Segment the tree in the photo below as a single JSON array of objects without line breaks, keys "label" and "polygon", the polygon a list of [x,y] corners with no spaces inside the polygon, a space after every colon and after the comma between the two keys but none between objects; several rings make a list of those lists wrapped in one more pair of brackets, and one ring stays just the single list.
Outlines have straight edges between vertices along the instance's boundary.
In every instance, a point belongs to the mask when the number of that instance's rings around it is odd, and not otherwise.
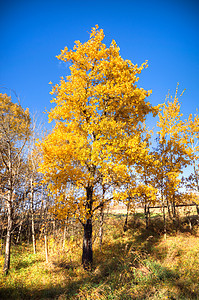
[{"label": "tree", "polygon": [[155,183],[154,177],[157,176],[157,162],[154,158],[153,154],[149,152],[144,161],[136,167],[136,170],[139,175],[139,183],[137,189],[137,195],[138,195],[140,199],[142,204],[144,204],[144,211],[146,223],[146,229],[150,228],[149,227],[150,219],[150,214],[149,207],[150,205],[154,205],[157,201],[157,197],[158,191],[157,186]]},{"label": "tree", "polygon": [[[181,118],[183,116],[180,112],[180,104],[178,100],[178,86],[177,84],[176,92],[174,98],[173,98],[168,95],[165,102],[163,106],[162,112],[158,113],[159,119],[157,125],[160,129],[158,133],[159,137],[157,140],[157,148],[154,152],[154,156],[157,163],[157,175],[155,181],[160,192],[162,201],[163,209],[167,204],[169,216],[172,217],[170,207],[170,203],[173,208],[173,217],[175,217],[175,207],[176,201],[180,197],[176,198],[179,189],[181,180],[179,176],[182,174],[183,170],[189,163],[189,157],[186,150],[186,145],[183,138],[183,133],[185,129],[184,123]],[[171,98],[170,102],[168,98]]]},{"label": "tree", "polygon": [[128,167],[128,172],[124,178],[120,178],[117,185],[114,189],[114,198],[118,200],[118,202],[122,202],[126,205],[127,211],[124,227],[124,231],[128,230],[127,229],[128,219],[129,212],[134,209],[136,205],[144,205],[145,214],[146,222],[146,229],[149,225],[149,210],[148,206],[155,203],[157,198],[157,189],[154,184],[154,177],[157,173],[156,166],[156,162],[153,155],[150,151],[150,140],[152,132],[147,129],[144,123],[142,127],[142,132],[140,144],[142,148],[142,153],[137,161],[134,166],[130,165]]},{"label": "tree", "polygon": [[[193,168],[193,171],[188,178],[184,179],[185,183],[186,181],[186,186],[190,189],[199,192],[199,143],[198,145],[199,139],[199,117],[197,114],[193,116],[191,113],[186,121],[185,119],[184,126],[184,130],[183,134],[184,142],[186,146],[187,153],[190,158],[190,163]],[[198,202],[195,198],[195,201],[197,209],[198,215],[199,213]]]},{"label": "tree", "polygon": [[[36,251],[36,243],[35,222],[35,211],[36,201],[34,201],[35,195],[40,189],[40,195],[41,193],[42,185],[41,183],[42,179],[41,175],[37,171],[38,167],[38,163],[40,159],[40,154],[36,146],[36,140],[43,134],[42,131],[41,123],[39,123],[37,117],[36,119],[36,115],[34,115],[32,119],[31,130],[32,133],[30,139],[29,137],[28,146],[27,164],[26,171],[26,176],[29,187],[30,192],[29,193],[30,202],[31,222],[32,240],[33,248],[33,252],[35,255]],[[36,197],[39,198],[41,197]]]},{"label": "tree", "polygon": [[5,258],[3,270],[6,274],[8,272],[10,265],[10,257],[11,235],[12,231],[14,206],[17,198],[17,187],[20,181],[20,175],[23,170],[23,164],[24,162],[22,154],[23,149],[30,134],[29,128],[30,124],[30,118],[28,108],[25,112],[20,104],[16,104],[11,101],[11,97],[8,97],[7,94],[0,94],[0,166],[1,188],[3,192],[3,200],[6,205],[7,209],[7,233],[6,237]]},{"label": "tree", "polygon": [[[150,92],[136,86],[136,82],[140,79],[136,76],[147,66],[147,61],[139,67],[128,60],[123,60],[119,53],[119,48],[114,40],[108,49],[102,42],[104,38],[103,30],[96,27],[92,29],[89,40],[83,44],[76,40],[73,50],[64,49],[58,57],[59,61],[70,62],[70,75],[60,79],[60,83],[53,86],[52,92],[56,97],[51,101],[56,104],[49,113],[49,121],[55,120],[55,126],[53,130],[40,145],[43,155],[43,161],[40,166],[40,170],[44,175],[45,180],[49,183],[49,188],[55,196],[59,193],[56,200],[64,210],[65,216],[68,211],[80,221],[84,229],[82,262],[85,269],[90,268],[93,260],[92,245],[92,219],[96,210],[102,206],[102,202],[107,200],[110,196],[108,191],[103,191],[102,186],[110,186],[114,182],[126,176],[129,166],[136,162],[142,154],[143,149],[141,143],[141,125],[147,114],[151,112],[155,114],[158,110],[145,100]],[[73,187],[73,191],[67,192],[67,182]]]}]

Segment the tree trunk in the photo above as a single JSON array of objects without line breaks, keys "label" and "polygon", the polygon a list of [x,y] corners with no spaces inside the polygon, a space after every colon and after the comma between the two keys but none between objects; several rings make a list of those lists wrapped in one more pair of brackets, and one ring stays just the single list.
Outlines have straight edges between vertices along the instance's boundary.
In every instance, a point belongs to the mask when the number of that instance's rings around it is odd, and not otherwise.
[{"label": "tree trunk", "polygon": [[6,240],[5,253],[5,257],[3,271],[6,275],[7,274],[10,267],[10,256],[11,240],[12,226],[13,222],[12,217],[12,205],[10,201],[9,200],[7,205],[8,207],[8,220],[7,231]]},{"label": "tree trunk", "polygon": [[99,232],[100,246],[100,252],[102,249],[103,235],[103,230],[104,216],[104,208],[102,204],[100,211],[100,227]]},{"label": "tree trunk", "polygon": [[45,253],[46,261],[48,264],[48,245],[47,232],[45,228],[44,233],[45,247]]},{"label": "tree trunk", "polygon": [[65,246],[66,235],[67,225],[65,220],[64,228],[63,237],[62,250],[63,252],[65,248]]},{"label": "tree trunk", "polygon": [[20,240],[20,236],[22,227],[23,219],[22,219],[20,223],[19,229],[16,241],[17,245],[18,244]]},{"label": "tree trunk", "polygon": [[[196,162],[194,158],[194,171],[196,183],[197,190],[199,193],[199,186],[198,173],[196,169]],[[196,203],[196,208],[198,216],[199,216],[199,208],[197,204]]]},{"label": "tree trunk", "polygon": [[104,200],[105,190],[105,186],[106,185],[102,184],[103,195],[102,196],[102,201],[101,205],[102,205],[100,209],[100,227],[99,231],[100,247],[100,251],[102,251],[103,234],[103,230],[104,218]]},{"label": "tree trunk", "polygon": [[173,223],[174,227],[177,233],[179,226],[179,219],[177,217],[176,210],[176,206],[174,197],[173,196],[172,207],[171,205],[172,209]]},{"label": "tree trunk", "polygon": [[82,263],[85,270],[90,270],[92,267],[93,260],[92,243],[92,218],[89,218],[84,226],[84,231],[83,244],[83,248]]},{"label": "tree trunk", "polygon": [[55,242],[56,239],[56,221],[54,218],[53,223],[53,238]]},{"label": "tree trunk", "polygon": [[86,270],[91,270],[92,268],[93,259],[92,242],[92,206],[93,198],[92,200],[93,192],[93,188],[92,186],[88,186],[86,190],[87,194],[87,199],[86,208],[88,213],[88,217],[84,226],[83,247],[82,261],[83,267]]},{"label": "tree trunk", "polygon": [[146,229],[150,228],[149,227],[149,221],[150,215],[149,206],[146,204],[145,203],[144,209],[145,217],[146,225]]},{"label": "tree trunk", "polygon": [[176,218],[176,209],[175,200],[173,200],[172,205],[172,210],[173,218]]},{"label": "tree trunk", "polygon": [[2,255],[3,251],[3,226],[1,226],[1,234],[0,241],[1,239],[0,251],[0,255]]},{"label": "tree trunk", "polygon": [[34,195],[33,188],[33,181],[31,177],[31,190],[30,194],[31,208],[31,220],[32,236],[33,252],[35,255],[36,253],[36,246],[35,231],[35,226],[34,211],[33,203],[34,199],[33,200]]},{"label": "tree trunk", "polygon": [[187,218],[190,231],[192,231],[192,225],[190,217],[190,215],[188,215]]},{"label": "tree trunk", "polygon": [[167,200],[167,206],[169,218],[172,220],[171,211],[170,207],[169,200]]},{"label": "tree trunk", "polygon": [[48,207],[44,208],[43,216],[44,228],[44,233],[45,249],[45,254],[47,264],[48,262]]},{"label": "tree trunk", "polygon": [[164,235],[164,239],[166,239],[166,232],[167,234],[166,225],[166,216],[165,207],[165,203],[163,199],[163,224],[164,228],[163,229]]},{"label": "tree trunk", "polygon": [[8,219],[7,230],[6,240],[5,251],[5,257],[3,271],[6,275],[7,274],[10,267],[10,257],[11,239],[12,230],[13,220],[13,209],[12,205],[13,205],[12,201],[13,191],[12,169],[11,150],[9,142],[8,145],[8,159],[9,157],[8,164],[8,171],[9,175],[8,180],[8,189],[7,208],[7,221]]},{"label": "tree trunk", "polygon": [[34,218],[34,214],[32,214],[32,237],[33,249],[33,253],[36,254],[36,244],[35,233]]},{"label": "tree trunk", "polygon": [[127,212],[124,225],[123,230],[125,233],[127,231],[128,219],[130,204],[130,199],[129,202],[127,204]]}]

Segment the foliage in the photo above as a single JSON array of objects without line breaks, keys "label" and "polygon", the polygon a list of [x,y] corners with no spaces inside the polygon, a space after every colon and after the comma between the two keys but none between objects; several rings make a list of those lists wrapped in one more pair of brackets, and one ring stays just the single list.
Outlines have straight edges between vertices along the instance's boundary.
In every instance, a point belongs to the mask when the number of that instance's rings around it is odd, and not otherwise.
[{"label": "foliage", "polygon": [[185,128],[183,136],[184,138],[184,142],[186,145],[187,152],[191,159],[191,164],[193,168],[193,171],[185,181],[188,188],[194,191],[199,191],[199,144],[198,146],[199,138],[199,116],[190,114],[188,119],[186,120],[185,121]]},{"label": "foliage", "polygon": [[0,94],[0,167],[1,189],[5,190],[8,183],[8,179],[11,176],[16,177],[17,174],[19,174],[19,169],[22,162],[22,158],[20,156],[21,153],[28,136],[30,135],[30,116],[27,108],[25,112],[20,104],[13,103],[10,97],[6,94]]},{"label": "foliage", "polygon": [[[186,217],[180,220],[175,208],[178,203],[199,203],[196,191],[199,192],[199,116],[190,114],[186,121],[180,111],[181,107],[178,97],[178,85],[174,97],[167,96],[164,104],[153,107],[146,99],[152,93],[137,86],[139,75],[147,65],[147,61],[139,67],[128,60],[124,60],[120,55],[120,50],[114,40],[108,48],[104,43],[104,31],[95,26],[92,30],[88,41],[83,44],[76,40],[74,48],[70,50],[66,47],[57,58],[69,65],[70,75],[61,78],[60,83],[53,86],[52,91],[54,107],[49,113],[49,122],[56,121],[53,129],[36,148],[36,123],[31,127],[31,121],[28,109],[24,110],[19,103],[15,104],[7,94],[0,94],[0,201],[1,227],[0,232],[1,248],[7,225],[4,271],[9,270],[11,241],[16,244],[13,249],[11,274],[6,278],[3,274],[0,278],[2,285],[0,296],[17,299],[58,297],[62,299],[166,299],[196,299],[198,287],[197,279],[199,266],[198,257],[198,228],[192,226],[199,221],[197,216],[190,216],[190,211],[186,212]],[[131,208],[135,211],[137,205],[145,204],[145,215],[148,231],[144,230],[143,220],[138,220],[135,215],[124,234],[122,230],[123,218],[110,216],[104,229],[105,237],[103,245],[98,242],[99,220],[104,218],[104,210],[112,199],[127,205],[126,225]],[[159,127],[156,150],[152,151],[151,144],[151,133],[145,125],[145,119],[150,112],[159,118],[157,125]],[[82,269],[80,258],[82,228],[84,229],[83,250],[83,259],[92,264],[92,242],[94,243],[95,255],[93,270],[89,273]],[[149,205],[154,205],[162,203],[164,222],[154,215],[149,224]],[[184,180],[188,189],[183,193],[179,192],[182,182],[180,176],[187,165],[193,166],[193,173]],[[68,234],[69,223],[74,217],[84,227]],[[32,255],[28,244],[19,244],[20,236],[26,241],[30,239],[32,233],[34,253],[36,252],[36,237],[38,254]],[[45,237],[46,256],[50,256],[49,263],[45,265],[42,233]],[[165,203],[169,214],[173,214],[172,222],[166,219]],[[53,217],[58,218],[60,233],[55,235],[56,221]],[[170,236],[163,242],[162,233],[167,231]],[[43,184],[38,171],[38,163],[40,172],[44,174]],[[178,230],[187,231],[191,234],[177,233]],[[92,241],[92,228],[94,224],[95,233]],[[50,193],[46,197],[46,184]],[[96,215],[100,207],[102,216]],[[28,151],[25,146],[29,139]],[[1,255],[0,264],[4,263]]]},{"label": "foliage", "polygon": [[[40,166],[40,170],[44,175],[51,191],[56,197],[56,214],[63,216],[63,207],[65,215],[70,212],[78,218],[85,224],[87,220],[102,203],[102,187],[109,187],[128,177],[128,169],[145,155],[146,142],[142,142],[143,123],[147,114],[151,112],[155,115],[159,109],[153,107],[145,99],[152,92],[137,87],[138,75],[147,65],[147,61],[139,67],[128,60],[123,60],[119,53],[119,48],[114,40],[108,49],[103,43],[104,33],[96,27],[92,29],[89,40],[83,44],[76,40],[73,50],[64,49],[58,57],[62,61],[72,63],[69,67],[71,74],[54,86],[51,93],[57,96],[52,100],[56,105],[49,113],[49,121],[55,120],[56,124],[51,134],[49,134],[40,146],[43,154],[43,161]],[[68,183],[73,187],[68,194],[66,188]],[[104,201],[107,201],[109,191],[106,190]],[[88,199],[88,189],[93,199]]]},{"label": "foliage", "polygon": [[184,143],[183,134],[186,129],[183,121],[182,120],[182,115],[180,111],[180,104],[178,100],[178,84],[174,98],[168,95],[165,102],[163,106],[162,112],[158,113],[159,120],[156,125],[161,129],[158,131],[159,137],[157,140],[157,148],[154,152],[154,156],[157,163],[156,168],[158,169],[158,173],[155,179],[156,184],[161,194],[162,199],[165,198],[169,202],[176,202],[176,200],[181,198],[175,196],[177,196],[181,181],[180,176],[183,172],[183,168],[187,166],[190,162],[190,158],[187,154],[186,148],[186,144]]}]

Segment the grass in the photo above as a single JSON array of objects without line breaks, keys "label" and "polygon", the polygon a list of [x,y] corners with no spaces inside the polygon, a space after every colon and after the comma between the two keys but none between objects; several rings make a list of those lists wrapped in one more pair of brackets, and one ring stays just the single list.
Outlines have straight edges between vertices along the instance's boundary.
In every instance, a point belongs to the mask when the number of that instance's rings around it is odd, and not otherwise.
[{"label": "grass", "polygon": [[[150,229],[145,231],[144,220],[137,217],[131,220],[127,232],[123,232],[124,217],[111,216],[106,220],[104,242],[101,252],[96,238],[94,245],[94,264],[92,273],[84,271],[81,265],[81,240],[69,239],[66,243],[63,251],[60,245],[52,237],[49,241],[49,262],[45,263],[44,242],[40,241],[37,247],[37,255],[32,254],[32,249],[30,245],[25,244],[12,247],[11,268],[8,277],[0,273],[0,299],[67,299],[71,300],[108,299],[199,299],[199,229],[195,226],[192,232],[185,230],[177,233],[171,228],[166,240],[162,237],[162,224],[159,218],[153,218]],[[0,268],[3,268],[3,257],[0,255]]]}]

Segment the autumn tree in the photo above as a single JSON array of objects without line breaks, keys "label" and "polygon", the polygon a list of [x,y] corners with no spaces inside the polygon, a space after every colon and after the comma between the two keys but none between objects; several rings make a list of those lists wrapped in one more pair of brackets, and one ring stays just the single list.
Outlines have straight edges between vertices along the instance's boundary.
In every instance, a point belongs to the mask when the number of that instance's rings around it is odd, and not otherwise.
[{"label": "autumn tree", "polygon": [[[175,216],[175,205],[177,201],[177,195],[180,185],[181,179],[180,177],[183,172],[183,168],[189,164],[189,157],[186,150],[186,144],[184,143],[183,134],[185,128],[180,109],[181,106],[178,99],[178,84],[177,86],[175,96],[173,97],[169,95],[167,96],[161,112],[158,113],[159,119],[157,125],[160,129],[158,132],[159,136],[157,140],[157,147],[155,152],[154,150],[154,156],[157,163],[157,175],[155,179],[160,192],[163,206],[167,205],[170,217]],[[170,209],[170,204],[173,209],[173,215]]]},{"label": "autumn tree", "polygon": [[[190,158],[190,164],[193,168],[191,174],[187,177],[189,178],[184,178],[184,182],[186,183],[186,187],[192,191],[194,191],[199,192],[199,117],[197,114],[193,116],[191,113],[186,121],[185,119],[184,125],[183,138],[184,143],[186,146],[187,153]],[[198,202],[195,198],[195,200],[197,207],[197,211],[199,215],[199,212]]]},{"label": "autumn tree", "polygon": [[29,128],[30,124],[30,118],[28,108],[25,112],[19,103],[13,103],[10,96],[9,98],[7,94],[0,94],[0,162],[1,192],[2,190],[1,196],[5,205],[7,209],[7,230],[5,252],[5,258],[3,270],[6,274],[8,272],[10,265],[10,255],[11,237],[13,222],[13,216],[15,205],[17,198],[19,201],[17,194],[17,187],[19,187],[21,172],[25,171],[23,170],[23,163],[24,162],[22,153],[25,145],[30,134]]},{"label": "autumn tree", "polygon": [[[82,262],[85,269],[90,268],[93,260],[92,245],[92,220],[97,209],[101,207],[102,201],[106,201],[110,197],[109,193],[101,188],[125,177],[128,171],[128,166],[133,164],[142,156],[143,149],[141,142],[141,125],[147,114],[151,112],[155,114],[157,110],[146,99],[150,94],[150,92],[138,87],[136,83],[139,79],[138,75],[147,65],[147,61],[139,67],[128,60],[121,59],[119,48],[114,40],[108,48],[103,42],[104,36],[103,30],[96,27],[92,29],[89,40],[83,44],[79,41],[75,41],[75,47],[71,51],[66,47],[57,58],[62,61],[70,63],[70,75],[61,78],[60,83],[53,86],[52,92],[55,96],[52,101],[55,105],[49,113],[49,121],[55,120],[55,127],[41,144],[43,159],[40,169],[49,185],[51,192],[55,195],[58,206],[65,214],[69,212],[80,221],[84,229]],[[67,191],[67,182],[74,188]]]},{"label": "autumn tree", "polygon": [[142,148],[141,154],[137,160],[135,164],[128,164],[128,171],[124,177],[119,179],[117,184],[114,189],[114,197],[118,202],[122,202],[126,205],[127,211],[124,227],[124,232],[127,228],[128,216],[130,211],[134,209],[137,205],[143,205],[146,219],[146,226],[148,229],[149,223],[149,211],[148,206],[151,204],[155,204],[156,200],[157,189],[154,182],[154,177],[157,173],[156,166],[156,162],[152,153],[150,149],[150,141],[153,131],[146,128],[145,124],[142,124],[142,128],[140,128],[140,144]]},{"label": "autumn tree", "polygon": [[186,121],[185,119],[185,129],[183,134],[184,140],[185,145],[186,143],[187,152],[191,159],[191,164],[193,167],[192,181],[193,183],[192,188],[198,191],[199,193],[199,143],[199,116],[197,115],[193,116],[191,113]]}]

